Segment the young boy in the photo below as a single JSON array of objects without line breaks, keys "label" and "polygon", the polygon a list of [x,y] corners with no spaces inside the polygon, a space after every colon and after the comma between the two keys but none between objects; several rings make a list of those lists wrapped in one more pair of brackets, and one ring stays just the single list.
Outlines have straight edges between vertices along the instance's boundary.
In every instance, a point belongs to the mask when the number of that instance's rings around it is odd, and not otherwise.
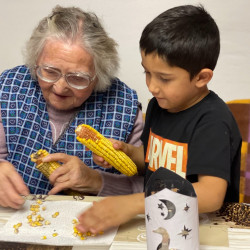
[{"label": "young boy", "polygon": [[[187,5],[170,9],[161,14],[145,27],[140,40],[140,45],[142,61],[142,65],[145,70],[147,87],[153,96],[147,108],[145,126],[142,136],[143,146],[136,148],[121,142],[114,142],[114,147],[122,150],[132,158],[141,172],[145,168],[145,182],[146,184],[151,174],[160,167],[165,167],[188,179],[193,185],[197,195],[200,213],[211,212],[219,209],[224,201],[238,202],[239,184],[241,137],[236,123],[226,104],[213,92],[208,89],[207,85],[212,78],[219,54],[220,46],[219,30],[213,18],[201,7]],[[144,194],[135,194],[126,196],[110,197],[96,203],[79,217],[79,230],[83,232],[89,230],[95,233],[125,222],[139,213],[144,213]],[[102,159],[95,157],[99,164],[105,165]]]}]

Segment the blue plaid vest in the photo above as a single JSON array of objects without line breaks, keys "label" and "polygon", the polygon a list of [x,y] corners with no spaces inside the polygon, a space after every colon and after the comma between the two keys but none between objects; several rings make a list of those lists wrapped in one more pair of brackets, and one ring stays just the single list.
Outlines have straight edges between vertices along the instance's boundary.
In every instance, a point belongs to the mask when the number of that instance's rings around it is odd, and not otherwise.
[{"label": "blue plaid vest", "polygon": [[[40,149],[45,149],[51,153],[62,152],[71,155],[78,156],[87,165],[95,169],[107,170],[95,165],[92,159],[92,152],[88,150],[76,139],[75,128],[80,124],[84,123],[92,126],[105,136],[126,142],[133,128],[138,106],[138,98],[136,92],[131,89],[118,79],[114,79],[110,88],[104,92],[93,93],[80,108],[79,111],[71,122],[66,130],[57,143],[53,145],[52,134],[45,100],[40,89],[37,81],[31,78],[29,69],[25,66],[19,66],[9,70],[4,71],[0,77],[0,93],[2,121],[5,133],[8,152],[7,160],[13,164],[29,188],[32,194],[46,194],[52,187],[49,183],[48,179],[44,176],[34,167],[34,163],[30,159],[30,154]],[[118,173],[114,168],[107,171]]]}]

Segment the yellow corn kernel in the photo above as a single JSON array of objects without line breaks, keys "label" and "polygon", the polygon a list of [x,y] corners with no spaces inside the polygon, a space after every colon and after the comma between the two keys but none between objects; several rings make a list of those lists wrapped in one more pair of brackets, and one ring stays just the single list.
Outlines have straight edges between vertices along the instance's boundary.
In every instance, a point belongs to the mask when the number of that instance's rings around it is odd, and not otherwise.
[{"label": "yellow corn kernel", "polygon": [[72,222],[72,224],[75,224],[79,222],[75,219],[73,219]]},{"label": "yellow corn kernel", "polygon": [[41,239],[44,240],[48,238],[46,236],[42,236]]},{"label": "yellow corn kernel", "polygon": [[58,236],[58,233],[53,233],[52,236],[54,237]]},{"label": "yellow corn kernel", "polygon": [[46,206],[43,206],[42,209],[44,212],[46,210]]},{"label": "yellow corn kernel", "polygon": [[12,228],[17,229],[22,226],[22,223],[19,223],[12,226],[14,227]]},{"label": "yellow corn kernel", "polygon": [[128,176],[132,176],[136,174],[137,174],[137,168],[134,162],[123,152],[119,150],[115,150],[111,142],[96,130],[90,126],[85,124],[82,124],[77,127],[75,131],[77,135],[77,140],[81,142],[85,146],[96,154],[104,158],[105,160],[119,171],[124,174]]},{"label": "yellow corn kernel", "polygon": [[15,235],[16,234],[20,233],[19,232],[19,231],[16,227],[14,230]]},{"label": "yellow corn kernel", "polygon": [[36,202],[36,203],[40,205],[44,202],[43,201],[42,202],[39,198]]},{"label": "yellow corn kernel", "polygon": [[40,205],[36,204],[31,204],[30,207],[30,209],[33,209],[40,208]]},{"label": "yellow corn kernel", "polygon": [[31,205],[30,207],[30,211],[35,212],[40,212],[40,206],[38,205],[39,206],[35,205]]},{"label": "yellow corn kernel", "polygon": [[47,220],[43,223],[46,225],[50,225],[51,223],[51,222]]},{"label": "yellow corn kernel", "polygon": [[55,212],[52,216],[54,218],[56,218],[59,214],[59,212]]}]

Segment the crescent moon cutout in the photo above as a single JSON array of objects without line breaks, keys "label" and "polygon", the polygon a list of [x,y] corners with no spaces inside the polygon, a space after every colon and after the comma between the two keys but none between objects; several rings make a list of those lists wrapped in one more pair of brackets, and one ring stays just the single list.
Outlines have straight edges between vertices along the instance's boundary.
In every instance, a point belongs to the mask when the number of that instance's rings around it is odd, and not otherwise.
[{"label": "crescent moon cutout", "polygon": [[175,215],[176,211],[176,208],[174,204],[175,203],[170,202],[172,201],[160,199],[161,202],[164,203],[167,208],[168,212],[168,215],[163,219],[166,220],[170,219]]}]

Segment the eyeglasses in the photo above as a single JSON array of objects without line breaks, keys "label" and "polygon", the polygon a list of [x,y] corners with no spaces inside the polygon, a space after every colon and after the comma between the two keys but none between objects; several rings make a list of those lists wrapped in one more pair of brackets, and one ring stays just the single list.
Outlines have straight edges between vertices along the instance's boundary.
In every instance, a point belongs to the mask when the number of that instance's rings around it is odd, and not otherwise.
[{"label": "eyeglasses", "polygon": [[83,89],[87,88],[94,79],[95,79],[96,75],[92,77],[86,74],[88,73],[84,73],[78,72],[80,73],[74,73],[62,74],[58,69],[48,66],[37,66],[36,64],[35,69],[36,73],[39,78],[44,81],[48,83],[53,83],[57,82],[62,76],[64,78],[69,86],[76,89]]}]

